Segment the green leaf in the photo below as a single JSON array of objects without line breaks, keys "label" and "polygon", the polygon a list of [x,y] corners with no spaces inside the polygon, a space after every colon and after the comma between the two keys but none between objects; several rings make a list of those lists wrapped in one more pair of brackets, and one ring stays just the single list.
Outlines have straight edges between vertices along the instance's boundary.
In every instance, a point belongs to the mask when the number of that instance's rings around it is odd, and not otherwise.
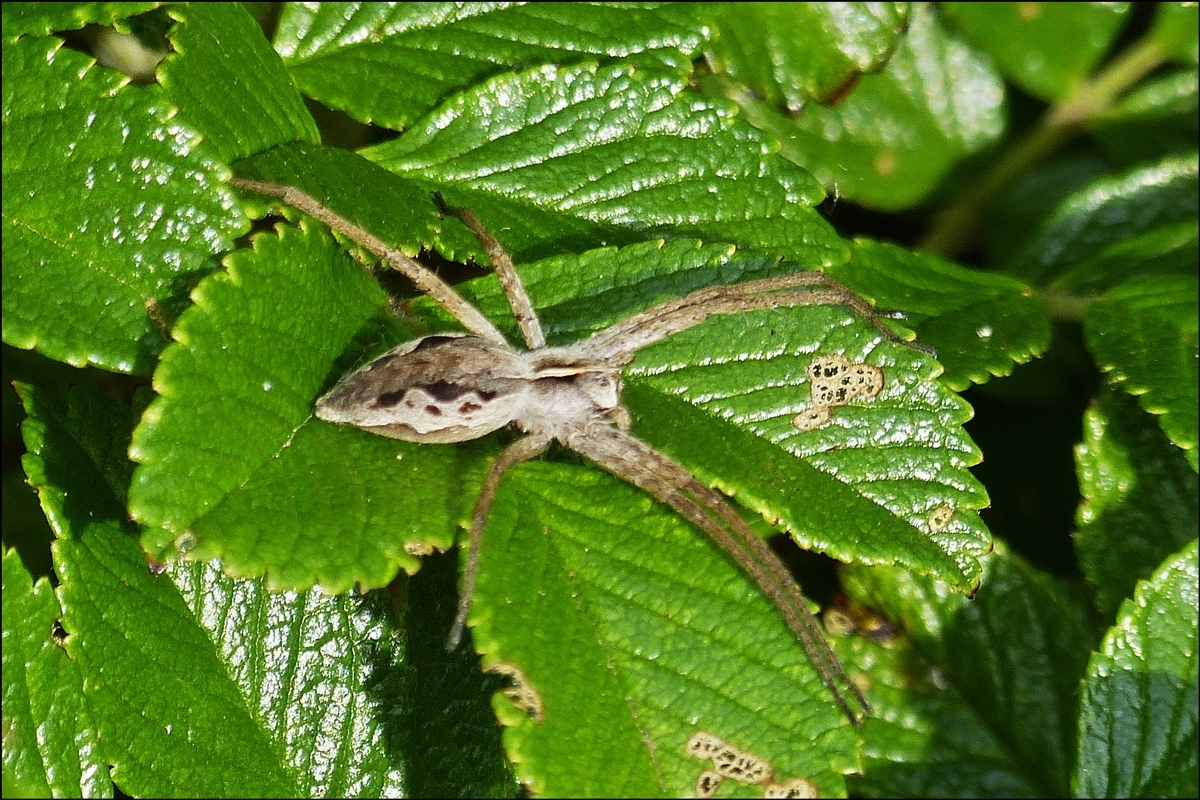
[{"label": "green leaf", "polygon": [[[1034,284],[1052,283],[1060,290],[1083,289],[1099,292],[1121,281],[1172,271],[1195,271],[1195,237],[1179,234],[1176,229],[1195,228],[1198,208],[1197,157],[1195,152],[1185,156],[1169,156],[1155,164],[1140,167],[1118,176],[1104,176],[1067,197],[1008,266],[1013,275]],[[1161,238],[1165,229],[1171,231],[1165,235],[1181,252],[1176,256],[1165,260]]]},{"label": "green leaf", "polygon": [[[802,545],[850,562],[907,564],[971,591],[979,572],[974,556],[987,551],[989,538],[973,510],[986,506],[986,495],[964,467],[977,463],[978,451],[958,427],[970,414],[963,404],[933,383],[929,360],[913,350],[884,341],[877,331],[840,306],[811,306],[718,317],[642,351],[627,371],[626,403],[634,413],[637,433],[772,520],[779,519]],[[769,276],[783,271],[775,259],[679,240],[550,259],[521,267],[521,274],[552,343],[565,342],[697,287]],[[803,433],[791,422],[809,398],[806,368],[814,356],[842,354],[854,363],[870,363],[884,369],[886,390],[863,407],[838,409],[836,424]],[[489,279],[464,286],[465,294],[492,318],[503,318],[505,301],[496,281]],[[956,511],[948,527],[929,526],[928,514],[944,507]]]},{"label": "green leaf", "polygon": [[1126,396],[1108,389],[1103,392],[1084,416],[1084,439],[1075,451],[1082,501],[1077,516],[1078,532],[1074,539],[1082,570],[1096,590],[1098,606],[1107,614],[1112,614],[1123,600],[1131,595],[1136,581],[1146,579],[1166,557],[1195,537],[1200,518],[1197,506],[1198,480],[1183,453],[1171,445],[1159,427]]},{"label": "green leaf", "polygon": [[[258,25],[243,6],[229,2],[191,5],[173,5],[169,12],[178,22],[169,35],[177,52],[165,59],[159,70],[160,82],[173,102],[179,106],[181,116],[201,129],[227,163],[273,146],[294,141],[319,142],[319,134],[302,98],[277,57],[265,41]],[[253,81],[244,80],[245,75],[255,76]],[[213,86],[222,86],[222,91],[212,91]]]},{"label": "green leaf", "polygon": [[108,25],[118,20],[144,13],[161,5],[155,2],[123,2],[119,3],[27,3],[11,4],[2,8],[3,34],[5,41],[15,40],[22,34],[47,35],[55,31],[68,31],[81,29],[90,24]]},{"label": "green leaf", "polygon": [[[387,796],[405,786],[403,749],[385,735],[407,729],[411,712],[404,649],[389,618],[387,595],[329,597],[319,592],[272,593],[259,581],[237,581],[222,574],[219,563],[176,565],[169,573],[186,608],[180,609],[180,624],[197,629],[223,669],[218,677],[228,679],[266,747],[248,754],[255,761],[280,761],[279,767],[291,784],[290,792],[303,796],[338,795]],[[210,655],[206,652],[199,659],[203,668]]]},{"label": "green leaf", "polygon": [[875,299],[882,306],[903,310],[905,324],[918,332],[919,342],[934,347],[945,370],[940,382],[957,391],[1011,373],[1014,365],[1024,363],[1045,352],[1050,343],[1050,326],[1041,305],[1027,286],[1004,276],[967,269],[932,255],[921,255],[889,244],[860,239],[855,242],[851,261],[830,272],[863,296]]},{"label": "green leaf", "polygon": [[1046,158],[1037,169],[1018,176],[999,190],[985,207],[979,232],[986,263],[1001,264],[1011,262],[1066,197],[1110,172],[1112,165],[1098,154],[1090,151],[1071,151]]},{"label": "green leaf", "polygon": [[[682,4],[558,5],[500,6],[435,3],[389,5],[355,3],[313,5],[289,4],[283,8],[274,43],[302,92],[329,107],[343,110],[359,121],[396,129],[406,128],[445,99],[516,66],[549,63],[568,64],[590,59],[636,57],[640,67],[683,71],[697,54],[707,32],[696,7]],[[397,74],[411,77],[397,81]]]},{"label": "green leaf", "polygon": [[4,70],[9,88],[4,95],[3,213],[4,341],[75,365],[94,364],[113,371],[148,374],[165,341],[167,328],[181,310],[195,275],[211,270],[211,255],[229,249],[246,224],[227,190],[214,183],[223,170],[196,132],[171,119],[173,112],[157,87],[138,88],[124,85],[127,80],[52,39],[27,37],[4,47]]},{"label": "green leaf", "polygon": [[[384,753],[366,747],[379,731],[362,731],[376,714],[362,691],[358,646],[361,638],[381,635],[354,621],[351,598],[331,600],[313,592],[303,596],[268,594],[263,585],[240,584],[237,591],[215,568],[191,565],[179,571],[196,575],[190,587],[184,574],[175,576],[182,586],[150,576],[136,541],[109,525],[60,548],[57,567],[64,586],[64,626],[72,636],[68,647],[91,681],[92,701],[116,784],[131,794],[193,793],[216,797],[257,793],[340,793],[356,785],[377,794],[386,775]],[[147,748],[138,740],[150,729],[165,741]],[[201,609],[210,614],[208,631],[196,618]],[[213,649],[212,634],[223,634],[223,651]],[[187,604],[179,591],[194,593]],[[278,676],[289,677],[281,687]],[[149,606],[154,614],[139,613]]]},{"label": "green leaf", "polygon": [[720,35],[712,45],[711,56],[716,70],[749,86],[766,103],[798,113],[808,101],[828,102],[860,74],[878,71],[890,57],[910,19],[908,3],[802,3],[782,4],[760,3],[724,3],[719,23]]},{"label": "green leaf", "polygon": [[954,3],[944,3],[941,8],[956,29],[969,41],[993,59],[1004,76],[1029,93],[1046,100],[1062,100],[1087,77],[1109,50],[1125,22],[1130,6],[1126,3]]},{"label": "green leaf", "polygon": [[[258,761],[269,750],[211,650],[211,643],[190,618],[171,582],[153,578],[120,510],[120,498],[94,488],[118,465],[93,461],[107,435],[96,441],[97,430],[129,429],[129,411],[79,389],[66,401],[29,388],[23,397],[30,420],[24,426],[30,453],[26,458],[27,471],[60,535],[54,551],[68,655],[78,666],[105,762],[113,765],[112,781],[130,794],[162,794],[166,775],[187,791],[208,794],[250,792],[252,786],[280,793],[292,790],[274,760]],[[156,740],[179,743],[174,747],[138,747],[138,740],[152,730]],[[210,770],[211,763],[226,763],[228,770]],[[203,758],[194,747],[204,743]]]},{"label": "green leaf", "polygon": [[559,239],[564,224],[576,240],[583,231],[592,243],[626,242],[687,227],[691,234],[715,241],[748,242],[806,252],[813,268],[845,260],[845,246],[812,207],[825,196],[813,177],[773,153],[777,147],[739,119],[729,104],[701,101],[685,93],[679,74],[648,70],[626,63],[615,65],[550,65],[494,78],[457,96],[399,138],[361,151],[363,155],[390,170],[445,191],[450,202],[470,208],[492,230],[512,231],[505,243],[519,261],[535,243],[530,241],[525,211],[553,211],[557,224],[543,235]]},{"label": "green leaf", "polygon": [[[202,267],[176,281],[168,327],[195,286],[153,378],[159,395],[141,417],[130,453],[139,461],[129,489],[128,412],[76,412],[36,416],[78,422],[49,425],[60,441],[30,462],[55,461],[36,482],[61,539],[55,555],[78,669],[103,695],[94,702],[104,764],[115,763],[118,789],[131,794],[239,793],[477,795],[510,792],[491,715],[479,716],[478,694],[508,685],[508,695],[545,704],[538,724],[501,694],[493,698],[519,778],[545,791],[691,793],[705,765],[682,750],[692,733],[704,729],[771,763],[777,781],[808,780],[824,795],[844,793],[843,774],[857,767],[855,738],[769,602],[717,547],[645,496],[559,449],[504,480],[482,551],[486,566],[472,617],[477,644],[502,674],[481,678],[468,648],[447,656],[441,646],[455,603],[453,558],[428,556],[419,575],[392,584],[405,628],[399,633],[378,600],[267,592],[279,588],[379,586],[452,541],[505,434],[458,447],[411,446],[314,421],[311,402],[356,363],[445,320],[421,300],[401,307],[398,325],[376,283],[320,228],[305,220],[262,232],[214,275],[210,247]],[[566,342],[689,290],[845,262],[851,249],[810,206],[824,198],[820,186],[724,104],[696,97],[685,68],[711,33],[693,20],[712,11],[683,5],[649,9],[595,7],[467,8],[461,20],[354,42],[370,14],[428,16],[437,10],[354,6],[349,24],[331,7],[289,7],[282,13],[312,20],[303,45],[324,50],[289,67],[356,119],[371,102],[417,122],[392,143],[394,175],[351,154],[319,147],[298,93],[239,6],[171,7],[175,53],[159,72],[171,113],[195,126],[240,174],[298,186],[413,255],[485,262],[468,231],[430,202],[433,190],[478,213],[517,257],[553,341]],[[763,536],[780,527],[813,548],[856,563],[903,563],[967,592],[977,585],[989,536],[976,514],[987,496],[967,471],[980,455],[960,427],[971,410],[947,389],[934,362],[839,307],[811,306],[719,318],[644,351],[625,377],[637,432],[737,499]],[[832,410],[830,424],[800,431],[791,419],[812,404],[806,369],[818,355],[837,355],[883,371],[883,391]],[[975,357],[968,328],[945,337],[955,382],[1009,363],[1037,339],[1033,326]],[[909,276],[925,274],[899,258],[874,264],[872,299],[890,308],[922,296]],[[1027,304],[1014,284],[962,282],[960,300],[997,292],[993,317],[1002,333],[1016,327],[1007,312]],[[179,564],[152,580],[134,536],[156,555],[222,556],[221,573]],[[511,335],[514,327],[493,277],[463,286]],[[56,141],[33,130],[13,140],[5,117],[5,181],[14,155]],[[928,294],[917,320],[923,336],[959,308]],[[247,226],[218,189],[208,218],[239,235]],[[452,79],[421,105],[411,101],[427,87],[412,70],[431,65]],[[386,75],[354,57],[386,51],[416,57]],[[753,796],[765,788],[726,783],[723,794]],[[146,189],[192,182],[183,169]],[[105,85],[98,95],[163,92]],[[146,133],[136,128],[125,157],[133,160]],[[929,152],[947,164],[960,159],[940,144]],[[42,73],[5,73],[22,87]],[[532,553],[554,568],[531,575]],[[947,285],[958,269],[939,264]]]},{"label": "green leaf", "polygon": [[[633,375],[643,371],[645,383],[632,381],[626,391],[628,406],[643,413],[648,421],[634,428],[642,439],[693,468],[696,473],[790,532],[801,546],[849,562],[899,564],[940,577],[966,593],[975,590],[980,573],[975,558],[989,547],[986,531],[972,510],[982,501],[975,485],[958,486],[945,462],[975,457],[970,442],[931,432],[938,445],[926,449],[915,442],[919,430],[932,430],[956,417],[962,408],[952,404],[915,411],[903,389],[894,386],[890,403],[880,397],[871,414],[840,412],[836,427],[804,435],[795,430],[790,409],[782,420],[777,387],[766,381],[752,382],[744,372],[737,395],[713,390],[714,385],[733,385],[731,372],[677,360],[668,378],[651,377],[665,364],[654,353],[634,364]],[[955,509],[956,521],[950,529],[928,523],[929,509]],[[882,433],[872,431],[874,418],[887,421],[896,440],[884,455]],[[730,419],[726,425],[708,423],[709,431],[703,431],[706,416]],[[697,403],[706,414],[671,396],[676,394]],[[764,375],[773,365],[777,375],[783,372],[778,363],[757,370]],[[925,462],[926,480],[913,479]],[[735,430],[738,423],[750,427],[754,434]],[[798,458],[781,458],[780,449]]]},{"label": "green leaf", "polygon": [[[915,654],[894,667],[893,658],[879,660],[884,691],[867,690],[871,701],[882,731],[863,730],[880,751],[879,761],[866,763],[866,774],[873,777],[878,766],[884,773],[871,779],[879,796],[895,796],[901,788],[881,781],[894,775],[913,796],[969,794],[985,778],[1023,794],[1035,792],[1041,796],[1065,796],[1070,765],[1074,762],[1078,704],[1077,689],[1093,640],[1086,604],[1064,584],[1002,551],[986,560],[985,576],[974,601],[947,591],[944,585],[891,568],[847,567],[843,573],[847,590],[860,603],[879,609],[911,639]],[[916,693],[894,690],[907,679],[917,681]],[[906,764],[906,769],[893,770],[895,763]],[[941,691],[933,694],[928,682]]]},{"label": "green leaf", "polygon": [[488,668],[505,671],[517,667],[521,685],[536,694],[541,710],[538,720],[498,696],[496,713],[507,726],[504,744],[524,781],[535,793],[556,796],[677,796],[690,794],[707,763],[688,756],[684,746],[695,733],[704,731],[771,763],[778,784],[803,776],[819,787],[821,796],[845,794],[842,773],[855,768],[855,737],[835,706],[828,702],[819,676],[802,655],[774,607],[721,550],[647,496],[605,474],[569,465],[537,463],[520,467],[506,480],[492,511],[481,552],[481,571],[472,612],[473,635]]},{"label": "green leaf", "polygon": [[1198,299],[1200,292],[1196,275],[1186,276],[1165,275],[1119,286],[1091,305],[1084,322],[1088,343],[1101,369],[1109,373],[1109,379],[1137,397],[1144,410],[1158,416],[1159,424],[1172,442],[1185,451],[1188,462],[1194,471],[1200,469],[1196,446],[1199,426],[1197,405]]},{"label": "green leaf", "polygon": [[[975,555],[987,547],[971,509],[983,500],[964,470],[949,478],[955,463],[972,463],[971,450],[958,451],[952,434],[928,452],[898,438],[882,448],[880,437],[901,435],[907,429],[930,432],[959,416],[962,408],[950,402],[936,411],[908,393],[923,383],[906,384],[915,354],[902,348],[878,344],[878,332],[864,333],[842,310],[815,307],[716,319],[644,351],[633,364],[624,397],[635,416],[635,432],[770,519],[778,519],[807,547],[861,562],[902,562],[970,588]],[[668,289],[663,278],[673,275],[681,288],[712,283],[705,271],[748,279],[772,264],[727,257],[715,245],[699,249],[679,240],[656,248],[641,246],[582,254],[583,270],[564,257],[521,267],[523,276],[553,340],[571,340],[589,314],[601,320],[581,326],[587,331],[624,316],[619,304],[651,305]],[[799,436],[790,420],[804,394],[803,365],[825,350],[857,354],[874,349],[871,359],[897,381],[889,401],[881,396],[865,409],[846,409],[835,429]],[[572,608],[552,613],[546,599],[522,617],[509,589],[496,601],[481,590],[474,603],[483,630],[501,615],[510,626],[514,649],[528,631],[548,627],[545,621]],[[664,588],[638,584],[637,597],[669,609],[686,603],[676,580]],[[469,285],[472,298],[491,315],[503,306],[499,290],[490,279]],[[553,553],[561,529],[541,517],[526,522],[531,534]],[[948,528],[930,532],[929,512],[942,507],[958,508]],[[591,552],[615,535],[606,525],[587,535],[573,533]],[[711,576],[730,569],[718,555],[714,562],[688,567],[684,574]],[[927,465],[939,478],[909,482],[897,477],[920,472],[923,456],[934,456],[941,466]],[[506,552],[513,575],[529,570],[529,551]],[[781,456],[781,451],[809,456],[821,469]],[[618,574],[596,578],[606,585],[628,585]],[[557,686],[553,672],[541,682],[525,671],[535,686]],[[535,669],[540,659],[531,653],[515,663]],[[568,564],[565,571],[579,578],[585,567]],[[673,742],[684,741],[693,731],[674,731]],[[927,549],[933,542],[949,552],[940,555]],[[668,659],[667,648],[654,649],[658,659]],[[777,695],[795,697],[797,692],[780,688]],[[700,407],[695,409],[672,395],[688,398]],[[674,547],[668,556],[687,564]],[[734,660],[731,668],[738,674],[747,671]],[[706,653],[716,669],[717,654]],[[533,588],[545,593],[544,579]],[[606,643],[605,627],[596,638]]]},{"label": "green leaf", "polygon": [[[139,520],[163,519],[169,530],[147,536],[157,553],[185,529],[197,555],[219,555],[233,574],[267,574],[276,585],[380,585],[399,565],[416,566],[403,546],[446,547],[453,523],[467,517],[492,441],[462,449],[408,444],[311,421],[309,408],[324,385],[362,351],[362,341],[395,342],[395,328],[382,313],[384,297],[357,289],[368,280],[348,259],[332,260],[324,234],[286,229],[256,238],[255,251],[230,258],[231,275],[211,277],[195,292],[199,306],[178,324],[179,345],[166,354],[155,382],[162,396],[145,414],[132,453],[141,462],[130,504]],[[649,439],[671,451],[681,442],[713,441],[708,453],[677,453],[770,518],[779,519],[802,540],[845,559],[910,563],[970,590],[977,580],[976,555],[988,549],[987,535],[973,512],[987,500],[966,470],[978,453],[958,429],[968,410],[931,380],[935,368],[921,353],[881,342],[882,334],[842,309],[812,307],[717,319],[646,352],[629,374],[654,390],[630,386],[630,406]],[[521,267],[551,340],[563,342],[697,287],[779,273],[779,259],[683,240],[592,251]],[[878,407],[838,409],[838,425],[801,438],[790,421],[808,394],[803,373],[814,351],[840,353],[885,369],[889,388]],[[517,668],[542,693],[569,692],[574,702],[596,703],[594,682],[543,680],[520,653],[521,635],[480,634],[481,648]],[[472,622],[501,617],[510,631],[546,630],[548,636],[569,636],[551,621],[573,605],[529,615],[480,589]],[[814,713],[839,715],[807,662],[770,612],[771,630],[782,632],[809,692],[786,691]],[[308,292],[308,300],[288,303],[287,327],[276,330],[237,321],[288,292]],[[503,296],[491,276],[463,287],[468,297],[503,323]],[[481,583],[528,569],[528,556],[519,548],[481,566]],[[588,748],[572,739],[573,780],[587,780],[592,792],[615,790],[582,761]],[[799,462],[756,475],[743,462],[778,463],[789,450],[810,456],[825,472]],[[848,751],[834,739],[813,757],[847,768]],[[609,535],[603,514],[572,535],[591,542]],[[549,759],[527,767],[529,780],[557,787]],[[286,404],[263,414],[264,381],[284,391]],[[551,525],[537,517],[514,532],[543,539]],[[711,555],[699,575],[734,567],[706,543]],[[681,392],[704,396],[705,412],[664,396]],[[627,557],[635,563],[671,555],[643,545]],[[927,516],[940,507],[954,507],[953,519],[934,529]],[[655,602],[674,603],[677,586],[660,581]],[[819,502],[800,502],[811,489],[813,497],[834,497],[841,515]],[[566,566],[553,579],[572,585],[581,568]],[[294,368],[248,371],[247,365],[290,361]],[[795,774],[835,788],[810,765]],[[605,492],[580,492],[583,502],[601,506]],[[577,483],[600,478],[594,470],[575,467]],[[737,459],[715,446],[733,435]],[[842,481],[873,481],[862,495]],[[321,283],[337,292],[318,304]],[[703,542],[699,535],[671,516],[673,524]],[[884,441],[894,453],[870,455]],[[638,703],[665,702],[638,694]],[[304,344],[306,356],[286,351]],[[592,633],[595,648],[608,641]]]},{"label": "green leaf", "polygon": [[[113,765],[113,782],[128,794],[226,796],[261,794],[378,796],[394,794],[406,785],[409,760],[435,755],[411,786],[446,786],[447,775],[428,775],[438,765],[436,736],[449,742],[462,739],[455,726],[414,720],[412,668],[394,628],[387,596],[331,598],[319,593],[269,593],[263,583],[229,579],[216,564],[174,564],[160,576],[152,574],[113,495],[95,488],[129,464],[122,457],[132,427],[128,408],[79,389],[63,400],[41,389],[24,388],[29,474],[61,536],[54,549],[68,653],[82,676],[83,691],[98,731],[104,763]],[[463,652],[448,666],[441,629],[435,635],[437,659],[422,665],[462,677],[453,691],[472,726],[479,726],[480,689],[463,673],[475,660]],[[497,791],[497,762],[493,754],[453,768],[455,792],[471,785],[488,795]],[[427,680],[425,700],[444,710],[448,696]],[[413,589],[413,614],[430,611],[424,589]],[[431,636],[413,625],[412,641],[428,654]],[[447,625],[446,612],[434,612]]]},{"label": "green leaf", "polygon": [[1150,579],[1139,583],[1133,597],[1122,605],[1115,625],[1109,630],[1099,650],[1091,658],[1083,685],[1079,726],[1079,757],[1071,781],[1076,797],[1129,797],[1134,796],[1189,797],[1197,794],[1197,639],[1198,568],[1197,545],[1195,538],[1178,553],[1166,559]]},{"label": "green leaf", "polygon": [[99,755],[96,730],[83,693],[81,670],[68,657],[54,635],[61,611],[50,582],[43,577],[34,582],[14,549],[5,551],[3,561],[3,702],[5,731],[4,752],[5,793],[10,794],[18,785],[27,796],[65,796],[112,797],[112,787]]},{"label": "green leaf", "polygon": [[1111,286],[1119,280],[1151,280],[1153,276],[1168,273],[1186,274],[1195,271],[1197,266],[1197,253],[1200,248],[1200,226],[1195,219],[1168,223],[1123,240],[1116,240],[1063,274],[1055,282],[1055,289],[1067,289],[1083,293],[1106,284]]},{"label": "green leaf", "polygon": [[[353,153],[334,148],[316,146],[301,143],[276,147],[237,163],[236,170],[239,176],[297,188],[326,201],[331,210],[374,233],[384,241],[414,257],[423,249],[433,249],[446,258],[464,262],[471,258],[487,264],[478,241],[456,218],[445,216],[435,204],[433,194],[425,184],[387,171]],[[356,247],[353,242],[345,241],[346,246]]]},{"label": "green leaf", "polygon": [[984,58],[946,32],[928,6],[916,5],[908,32],[881,74],[864,76],[852,92],[833,108],[809,104],[793,122],[771,117],[769,110],[750,108],[751,117],[785,143],[785,155],[811,172],[827,188],[860,205],[885,211],[909,208],[926,198],[957,162],[994,142],[1003,131],[1004,85]]}]

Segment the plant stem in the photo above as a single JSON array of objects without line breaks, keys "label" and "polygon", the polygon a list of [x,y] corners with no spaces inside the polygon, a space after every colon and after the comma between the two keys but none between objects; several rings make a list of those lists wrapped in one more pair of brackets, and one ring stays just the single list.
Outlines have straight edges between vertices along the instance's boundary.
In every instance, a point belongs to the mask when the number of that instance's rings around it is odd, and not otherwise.
[{"label": "plant stem", "polygon": [[942,213],[933,228],[917,246],[917,250],[949,256],[966,249],[974,243],[982,211],[1000,189],[1031,166],[1056,150],[1086,123],[1110,108],[1120,95],[1165,61],[1167,56],[1158,41],[1146,36],[1125,51],[1091,80],[1081,84],[1064,100],[1050,107],[1036,128],[1009,150],[996,165],[978,184]]},{"label": "plant stem", "polygon": [[1040,293],[1040,298],[1048,318],[1053,320],[1078,322],[1082,321],[1088,308],[1095,298],[1091,297],[1082,297],[1065,292],[1043,289]]}]

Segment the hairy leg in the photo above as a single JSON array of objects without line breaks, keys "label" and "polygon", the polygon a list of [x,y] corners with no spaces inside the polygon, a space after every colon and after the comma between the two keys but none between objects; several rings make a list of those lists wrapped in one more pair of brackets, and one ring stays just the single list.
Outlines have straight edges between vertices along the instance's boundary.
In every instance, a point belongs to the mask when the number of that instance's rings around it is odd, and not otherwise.
[{"label": "hairy leg", "polygon": [[870,707],[859,689],[851,680],[831,648],[820,625],[810,612],[798,586],[777,557],[720,495],[698,481],[684,468],[623,431],[610,427],[593,426],[565,436],[565,443],[616,476],[640,488],[674,509],[699,527],[724,549],[774,603],[845,715],[856,727],[870,711]]},{"label": "hairy leg", "polygon": [[583,356],[626,364],[639,349],[697,325],[715,315],[734,314],[748,311],[807,305],[843,305],[873,325],[891,341],[933,355],[932,350],[926,346],[904,340],[882,321],[884,314],[825,273],[809,271],[724,286],[710,287],[664,302],[612,325],[573,346],[573,350]]},{"label": "hairy leg", "polygon": [[443,209],[458,217],[474,234],[490,258],[492,266],[502,287],[519,325],[528,349],[539,349],[545,347],[546,342],[536,313],[511,259],[498,241],[482,224],[472,212],[464,208],[447,206],[443,204]]},{"label": "hairy leg", "polygon": [[421,291],[436,301],[468,330],[481,338],[503,344],[508,343],[495,325],[473,306],[466,302],[452,287],[431,271],[408,256],[357,225],[335,213],[320,202],[298,189],[255,180],[232,178],[229,184],[237,188],[275,197],[313,217],[372,253],[405,276]]},{"label": "hairy leg", "polygon": [[465,573],[456,616],[447,641],[447,649],[454,650],[459,644],[471,604],[478,573],[478,563],[484,525],[500,482],[505,472],[517,464],[535,457],[545,451],[551,441],[550,437],[533,434],[519,439],[508,447],[491,466],[474,510],[469,536],[468,564]]}]

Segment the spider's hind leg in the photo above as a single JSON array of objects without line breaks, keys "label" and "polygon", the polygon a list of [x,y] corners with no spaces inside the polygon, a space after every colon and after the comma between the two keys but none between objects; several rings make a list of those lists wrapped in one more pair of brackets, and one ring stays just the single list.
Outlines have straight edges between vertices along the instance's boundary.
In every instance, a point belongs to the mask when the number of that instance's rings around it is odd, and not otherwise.
[{"label": "spider's hind leg", "polygon": [[423,293],[429,296],[473,334],[496,343],[507,344],[505,338],[489,319],[467,302],[448,284],[437,275],[399,249],[388,244],[369,231],[337,213],[312,196],[296,188],[264,181],[232,177],[228,184],[239,189],[277,198],[307,214],[381,259],[386,264],[406,277]]},{"label": "spider's hind leg", "polygon": [[469,535],[469,554],[456,616],[447,641],[447,650],[455,650],[460,642],[470,607],[477,578],[479,554],[484,526],[498,487],[505,472],[515,465],[540,455],[549,446],[551,438],[547,436],[528,435],[511,444],[497,459],[490,468],[474,510]]}]

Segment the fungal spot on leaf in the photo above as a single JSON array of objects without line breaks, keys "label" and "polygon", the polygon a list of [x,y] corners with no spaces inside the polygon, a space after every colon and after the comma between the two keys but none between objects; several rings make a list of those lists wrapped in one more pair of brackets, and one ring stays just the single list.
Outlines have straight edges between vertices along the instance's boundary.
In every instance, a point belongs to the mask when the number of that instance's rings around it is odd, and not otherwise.
[{"label": "fungal spot on leaf", "polygon": [[830,608],[823,613],[823,621],[827,631],[831,636],[844,637],[855,634],[858,630],[857,624],[847,613],[835,608]]},{"label": "fungal spot on leaf", "polygon": [[164,340],[169,341],[172,339],[170,334],[172,325],[170,317],[160,303],[155,298],[145,298],[143,303],[147,313],[147,318]]},{"label": "fungal spot on leaf", "polygon": [[828,407],[821,406],[803,411],[796,415],[793,419],[793,425],[801,431],[809,431],[817,429],[829,422],[832,416]]},{"label": "fungal spot on leaf", "polygon": [[[691,737],[684,748],[689,756],[703,760],[711,760],[715,771],[702,773],[701,779],[706,775],[715,774],[718,779],[711,791],[715,792],[721,779],[727,778],[746,784],[762,784],[770,781],[774,770],[769,762],[732,746],[710,733],[699,731]],[[697,793],[700,794],[701,780],[697,780]]]},{"label": "fungal spot on leaf", "polygon": [[764,798],[819,798],[819,793],[816,786],[806,778],[796,778],[784,784],[769,784],[764,791]]},{"label": "fungal spot on leaf", "polygon": [[175,558],[181,558],[198,545],[198,540],[196,536],[193,532],[184,530],[173,541],[173,546],[175,550]]},{"label": "fungal spot on leaf", "polygon": [[[854,636],[864,637],[881,646],[888,647],[895,641],[899,634],[899,629],[885,618],[874,612],[860,606],[854,606],[844,611],[832,608],[824,612],[822,617],[827,631],[830,635],[839,639]],[[869,690],[870,686],[863,673],[856,675],[855,684],[863,691]]]},{"label": "fungal spot on leaf", "polygon": [[709,760],[726,746],[725,742],[717,737],[703,731],[699,731],[690,738],[685,747],[686,752],[689,756],[703,760]]},{"label": "fungal spot on leaf", "polygon": [[861,398],[870,399],[878,395],[884,384],[884,377],[881,368],[863,363],[853,363],[840,356],[831,355],[814,358],[807,369],[810,387],[811,407],[793,417],[793,425],[804,432],[815,430],[831,420],[831,409]]},{"label": "fungal spot on leaf", "polygon": [[773,776],[773,769],[769,762],[751,754],[742,752],[728,745],[713,757],[713,762],[716,772],[723,777],[747,784],[760,784],[769,782]]},{"label": "fungal spot on leaf", "polygon": [[944,530],[948,527],[954,516],[954,509],[948,506],[942,506],[932,510],[927,517],[927,522],[931,531],[936,533]]},{"label": "fungal spot on leaf", "polygon": [[510,700],[534,722],[540,724],[544,719],[544,707],[542,697],[526,677],[520,668],[515,665],[505,662],[496,662],[486,670],[506,677],[512,681],[512,685],[502,690],[504,695]]},{"label": "fungal spot on leaf", "polygon": [[875,366],[863,363],[852,363],[839,356],[819,356],[809,365],[810,391],[814,407],[830,407],[845,404],[860,397],[870,398],[878,394],[882,388],[884,382],[882,370]]},{"label": "fungal spot on leaf", "polygon": [[700,774],[696,782],[695,791],[697,797],[702,798],[709,798],[713,796],[719,788],[723,780],[719,774],[710,770],[706,770]]}]

